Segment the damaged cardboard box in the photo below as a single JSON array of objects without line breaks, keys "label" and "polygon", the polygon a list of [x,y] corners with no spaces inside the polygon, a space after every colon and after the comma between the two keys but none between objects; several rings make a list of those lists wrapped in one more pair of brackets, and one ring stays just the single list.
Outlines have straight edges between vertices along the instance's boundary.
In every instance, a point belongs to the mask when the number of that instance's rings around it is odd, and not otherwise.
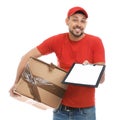
[{"label": "damaged cardboard box", "polygon": [[61,100],[67,87],[66,85],[62,83],[62,82],[64,78],[67,73],[67,72],[60,68],[52,64],[49,64],[45,62],[35,58],[31,57],[26,65],[26,66],[20,78],[20,79],[17,84],[14,92],[20,95],[19,100],[29,103],[39,108],[46,109],[50,107],[51,108],[57,108],[61,102]]}]

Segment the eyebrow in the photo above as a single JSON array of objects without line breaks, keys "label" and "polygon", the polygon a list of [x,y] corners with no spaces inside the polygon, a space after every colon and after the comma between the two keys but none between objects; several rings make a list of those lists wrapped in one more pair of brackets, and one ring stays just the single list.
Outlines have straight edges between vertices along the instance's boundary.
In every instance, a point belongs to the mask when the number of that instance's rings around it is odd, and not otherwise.
[{"label": "eyebrow", "polygon": [[[74,18],[79,18],[76,16],[71,16]],[[85,20],[86,20],[86,17],[81,18]]]}]

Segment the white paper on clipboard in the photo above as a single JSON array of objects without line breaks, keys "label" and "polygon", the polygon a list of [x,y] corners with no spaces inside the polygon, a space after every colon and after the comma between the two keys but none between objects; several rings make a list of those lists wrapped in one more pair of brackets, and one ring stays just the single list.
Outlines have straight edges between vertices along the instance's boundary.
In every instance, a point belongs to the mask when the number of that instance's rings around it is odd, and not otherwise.
[{"label": "white paper on clipboard", "polygon": [[70,70],[65,77],[63,81],[63,83],[68,84],[84,85],[89,86],[98,87],[99,83],[105,69],[105,65],[95,65],[91,64],[85,65],[77,63],[74,63]]}]

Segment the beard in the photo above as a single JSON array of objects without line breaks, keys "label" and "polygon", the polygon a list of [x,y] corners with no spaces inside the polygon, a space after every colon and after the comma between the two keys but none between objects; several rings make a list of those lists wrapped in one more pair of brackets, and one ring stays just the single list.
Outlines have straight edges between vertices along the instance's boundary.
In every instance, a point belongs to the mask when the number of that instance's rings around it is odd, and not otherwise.
[{"label": "beard", "polygon": [[73,36],[78,38],[82,36],[84,32],[82,31],[81,33],[77,33],[71,30],[68,31],[73,35]]}]

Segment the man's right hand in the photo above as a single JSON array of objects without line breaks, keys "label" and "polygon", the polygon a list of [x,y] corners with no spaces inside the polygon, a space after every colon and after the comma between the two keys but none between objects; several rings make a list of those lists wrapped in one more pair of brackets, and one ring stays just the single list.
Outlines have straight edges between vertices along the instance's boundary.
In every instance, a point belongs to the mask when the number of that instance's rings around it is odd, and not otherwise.
[{"label": "man's right hand", "polygon": [[11,97],[20,97],[20,95],[16,94],[15,91],[16,88],[14,87],[17,85],[14,84],[9,91]]}]

